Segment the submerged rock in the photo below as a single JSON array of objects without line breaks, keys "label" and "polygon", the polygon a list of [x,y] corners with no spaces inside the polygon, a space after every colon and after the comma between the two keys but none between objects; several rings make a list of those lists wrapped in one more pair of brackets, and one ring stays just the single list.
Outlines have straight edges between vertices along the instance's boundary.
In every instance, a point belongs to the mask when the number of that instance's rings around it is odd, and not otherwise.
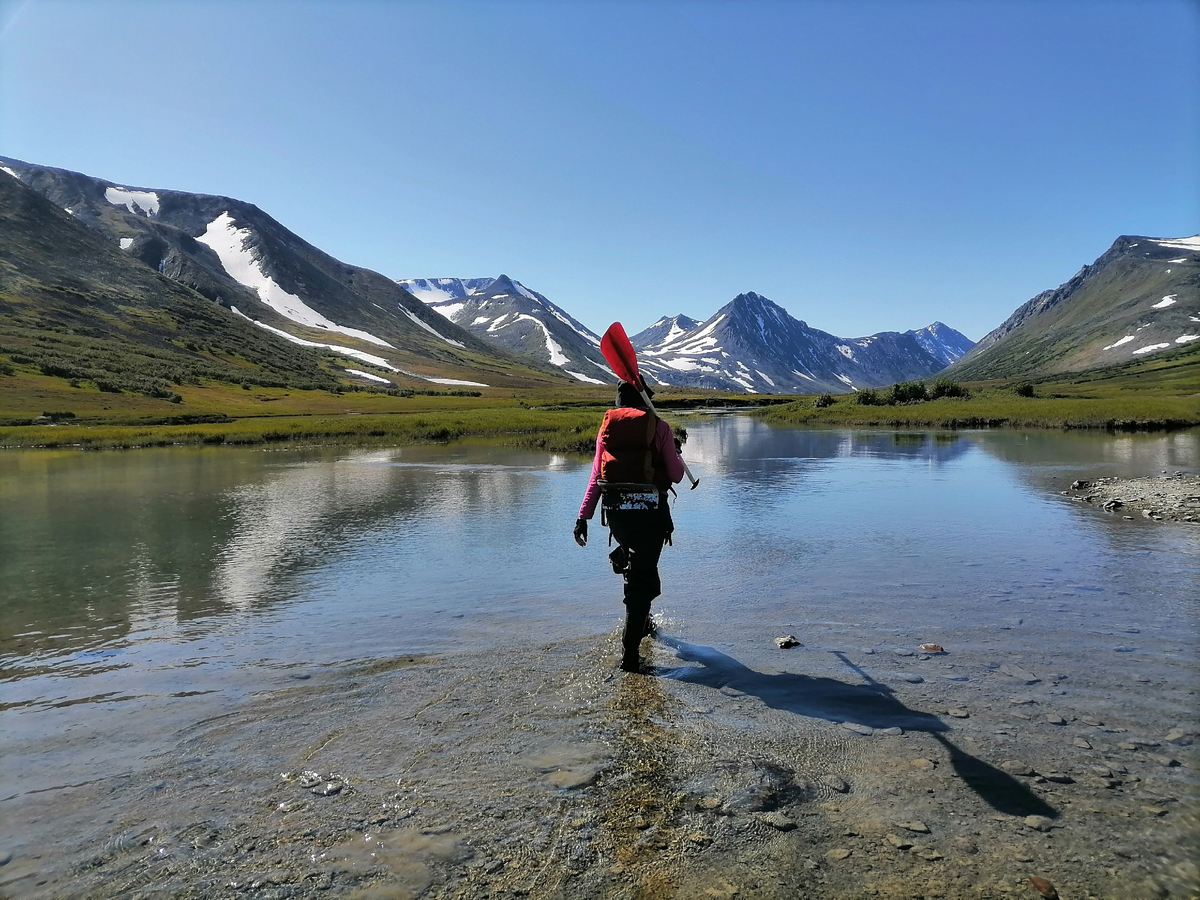
[{"label": "submerged rock", "polygon": [[762,816],[762,821],[774,828],[781,831],[788,831],[793,830],[797,827],[797,823],[781,812],[777,811],[773,811],[767,813]]},{"label": "submerged rock", "polygon": [[1052,826],[1052,820],[1045,816],[1039,815],[1031,815],[1025,817],[1023,821],[1028,828],[1042,832],[1047,832],[1051,830]]}]

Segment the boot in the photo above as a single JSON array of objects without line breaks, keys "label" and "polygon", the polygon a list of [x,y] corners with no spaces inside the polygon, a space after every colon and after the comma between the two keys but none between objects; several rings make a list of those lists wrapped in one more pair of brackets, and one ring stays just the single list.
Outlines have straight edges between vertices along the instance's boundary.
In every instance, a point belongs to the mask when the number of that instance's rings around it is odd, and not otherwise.
[{"label": "boot", "polygon": [[643,632],[644,636],[652,639],[656,639],[658,635],[658,629],[649,612],[648,612],[646,617],[644,630]]},{"label": "boot", "polygon": [[640,662],[639,649],[641,641],[646,634],[649,621],[649,603],[635,602],[626,602],[626,608],[627,612],[622,641],[624,652],[621,669],[628,672],[635,672],[640,670]]}]

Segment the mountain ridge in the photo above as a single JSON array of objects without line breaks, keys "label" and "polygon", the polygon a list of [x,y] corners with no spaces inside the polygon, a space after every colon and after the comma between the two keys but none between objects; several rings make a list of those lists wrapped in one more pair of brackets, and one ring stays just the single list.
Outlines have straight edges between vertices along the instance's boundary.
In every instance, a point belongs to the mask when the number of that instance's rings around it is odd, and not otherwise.
[{"label": "mountain ridge", "polygon": [[468,332],[449,325],[401,287],[379,273],[339,261],[292,232],[252,203],[224,196],[126,186],[88,175],[0,157],[0,168],[51,201],[79,221],[101,233],[135,259],[300,346],[336,352],[354,361],[353,376],[486,386],[480,377],[513,386],[555,378],[551,371],[498,348]]},{"label": "mountain ridge", "polygon": [[1200,235],[1178,239],[1122,235],[1100,256],[1056,288],[1043,291],[1021,305],[948,370],[963,380],[994,378],[1038,377],[1112,366],[1200,340]]}]

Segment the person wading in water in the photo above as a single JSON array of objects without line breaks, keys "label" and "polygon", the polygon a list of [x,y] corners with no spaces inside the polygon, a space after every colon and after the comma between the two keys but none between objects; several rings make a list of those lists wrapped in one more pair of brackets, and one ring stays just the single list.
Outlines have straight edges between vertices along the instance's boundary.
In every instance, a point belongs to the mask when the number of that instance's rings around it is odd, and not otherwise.
[{"label": "person wading in water", "polygon": [[619,546],[609,556],[615,572],[623,575],[626,612],[621,669],[628,672],[640,671],[639,645],[644,637],[651,634],[650,608],[653,600],[662,592],[657,563],[664,545],[670,539],[673,527],[666,491],[683,479],[685,466],[680,454],[681,445],[668,424],[650,411],[635,385],[623,381],[618,383],[616,408],[607,411],[599,431],[591,476],[574,529],[575,541],[581,546],[587,545],[587,523],[602,500],[602,524],[607,524]]}]

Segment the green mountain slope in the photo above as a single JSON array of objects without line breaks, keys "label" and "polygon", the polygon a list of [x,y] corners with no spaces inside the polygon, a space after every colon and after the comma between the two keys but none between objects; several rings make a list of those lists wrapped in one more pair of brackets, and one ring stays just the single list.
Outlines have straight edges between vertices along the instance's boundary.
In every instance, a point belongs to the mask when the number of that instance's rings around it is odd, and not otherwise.
[{"label": "green mountain slope", "polygon": [[338,381],[316,354],[275,336],[169,278],[155,272],[20,182],[0,173],[0,353],[3,366],[33,366],[46,374],[95,382],[102,389],[132,391],[170,398],[177,384],[208,379],[275,386],[336,388]]},{"label": "green mountain slope", "polygon": [[438,316],[396,283],[378,273],[339,261],[299,237],[253,204],[233,198],[180,191],[127,187],[80,173],[0,157],[0,170],[14,177],[139,262],[300,345],[333,350],[344,356],[340,375],[368,383],[386,382],[412,387],[433,387],[429,382],[481,384],[510,387],[552,384],[568,380],[561,372],[500,349]]},{"label": "green mountain slope", "polygon": [[979,380],[999,378],[1036,378],[1119,365],[1181,347],[1200,339],[1200,238],[1162,239],[1122,235],[1105,254],[1055,290],[1043,292],[1024,304],[945,373],[958,380]]}]

